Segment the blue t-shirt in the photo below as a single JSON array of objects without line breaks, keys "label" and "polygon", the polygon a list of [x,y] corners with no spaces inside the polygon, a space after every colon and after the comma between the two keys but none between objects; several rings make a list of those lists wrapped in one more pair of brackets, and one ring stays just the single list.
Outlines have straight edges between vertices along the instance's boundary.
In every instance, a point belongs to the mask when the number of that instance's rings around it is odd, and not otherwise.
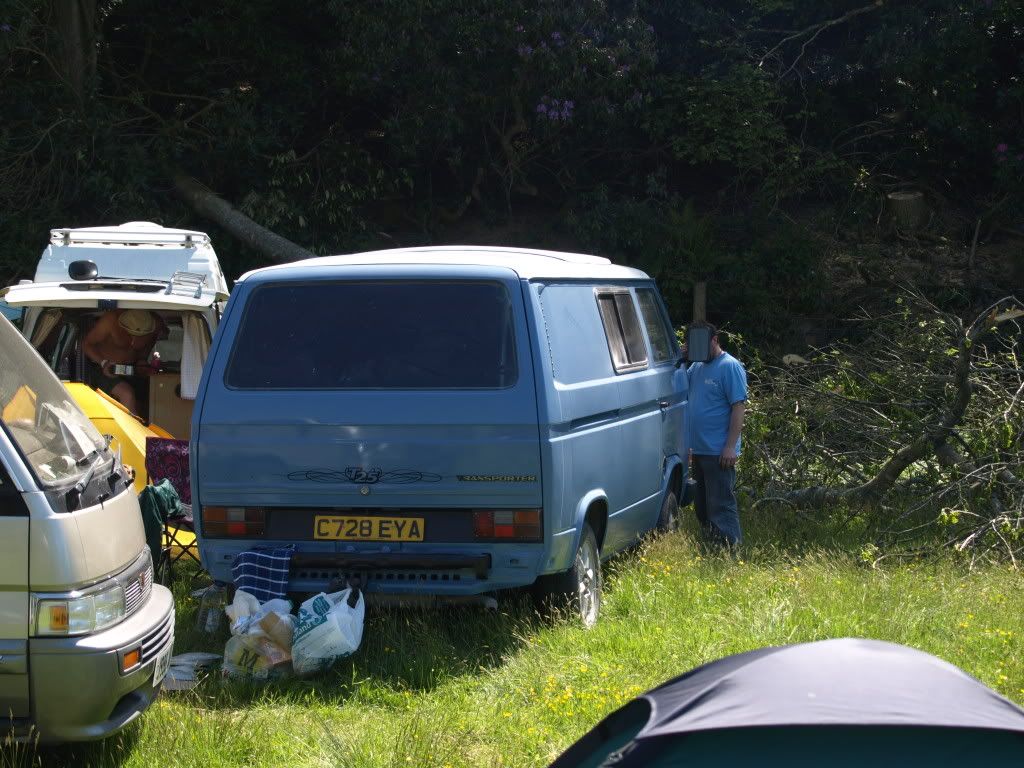
[{"label": "blue t-shirt", "polygon": [[[718,357],[707,363],[692,363],[688,370],[689,385],[688,416],[690,427],[690,446],[695,455],[721,455],[728,433],[732,405],[747,400],[747,387],[745,370],[740,362],[726,352],[722,352]],[[740,440],[736,439],[736,454],[740,453]]]}]

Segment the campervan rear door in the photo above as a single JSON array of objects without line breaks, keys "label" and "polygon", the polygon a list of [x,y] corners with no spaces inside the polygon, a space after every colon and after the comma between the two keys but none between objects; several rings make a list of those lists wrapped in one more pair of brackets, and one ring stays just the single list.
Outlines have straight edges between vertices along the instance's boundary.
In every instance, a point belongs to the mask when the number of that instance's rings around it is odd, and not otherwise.
[{"label": "campervan rear door", "polygon": [[[314,539],[314,519],[326,509],[395,510],[398,515],[417,509],[539,509],[542,498],[537,403],[521,281],[511,269],[428,265],[296,266],[259,272],[236,285],[217,336],[201,389],[198,419],[193,422],[193,484],[201,507],[265,507],[268,515],[265,539]],[[472,529],[449,525],[456,513],[442,520],[428,515],[423,543],[471,539]],[[379,549],[381,541],[348,541],[345,551]],[[341,545],[317,535],[322,552]]]}]

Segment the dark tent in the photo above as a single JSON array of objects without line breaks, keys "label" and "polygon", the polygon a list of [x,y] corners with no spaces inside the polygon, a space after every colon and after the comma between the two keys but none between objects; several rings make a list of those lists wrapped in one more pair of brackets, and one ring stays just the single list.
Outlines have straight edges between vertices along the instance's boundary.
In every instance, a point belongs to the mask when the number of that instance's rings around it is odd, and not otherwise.
[{"label": "dark tent", "polygon": [[1024,711],[951,664],[923,652],[900,645],[866,639],[839,639],[767,648],[727,657],[693,670],[650,691],[611,714],[554,761],[549,768],[649,767],[668,766],[917,766],[1024,765]]}]

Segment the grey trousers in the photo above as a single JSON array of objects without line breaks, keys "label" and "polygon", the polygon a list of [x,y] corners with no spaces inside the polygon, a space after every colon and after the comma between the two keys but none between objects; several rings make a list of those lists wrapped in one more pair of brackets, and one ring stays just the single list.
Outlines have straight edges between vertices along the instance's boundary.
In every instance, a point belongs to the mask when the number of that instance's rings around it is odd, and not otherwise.
[{"label": "grey trousers", "polygon": [[735,468],[723,469],[719,463],[719,456],[699,455],[693,457],[693,477],[696,482],[694,502],[696,516],[707,539],[712,542],[733,545],[741,543],[742,537],[736,499],[734,493],[736,473]]}]

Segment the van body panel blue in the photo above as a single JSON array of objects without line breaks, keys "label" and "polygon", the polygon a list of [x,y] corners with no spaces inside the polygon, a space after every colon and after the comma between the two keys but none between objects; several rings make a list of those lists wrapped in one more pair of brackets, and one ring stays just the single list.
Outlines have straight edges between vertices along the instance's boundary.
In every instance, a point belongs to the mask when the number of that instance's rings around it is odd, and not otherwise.
[{"label": "van body panel blue", "polygon": [[573,512],[581,500],[599,486],[605,491],[609,510],[608,526],[602,547],[603,557],[637,540],[637,531],[645,532],[657,518],[663,497],[666,450],[676,442],[672,375],[675,369],[670,361],[636,372],[617,375],[612,364],[605,333],[596,307],[596,294],[601,287],[627,288],[627,283],[547,283],[535,281],[532,285],[534,311],[541,320],[536,326],[545,333],[542,381],[549,382],[545,398],[538,398],[542,416],[541,437],[550,449],[553,463],[564,467],[549,478],[548,489],[562,513],[557,519],[558,530],[577,529],[580,520]]},{"label": "van body panel blue", "polygon": [[[469,594],[531,584],[538,575],[564,571],[573,564],[586,511],[598,500],[608,511],[601,556],[605,559],[654,527],[673,468],[679,465],[677,432],[684,401],[672,392],[673,361],[654,364],[645,331],[649,362],[643,370],[616,373],[597,305],[598,289],[630,290],[654,286],[650,279],[520,279],[511,268],[462,264],[333,264],[317,262],[256,271],[236,286],[214,340],[195,411],[191,457],[194,500],[203,562],[213,577],[229,581],[231,564],[238,553],[254,547],[290,542],[301,553],[376,558],[385,563],[388,555],[488,556],[490,566],[484,578],[473,572],[395,574],[383,565],[369,587],[393,593]],[[513,305],[517,378],[513,387],[484,390],[232,390],[224,385],[226,368],[248,297],[262,285],[284,282],[423,280],[497,281],[506,286]],[[413,515],[416,509],[543,509],[543,541],[509,543],[456,541],[376,542],[295,540],[209,538],[201,531],[203,505],[301,509],[399,511]],[[292,574],[289,587],[300,592],[323,589],[331,570],[312,566]],[[350,343],[340,329],[338,343]]]}]

